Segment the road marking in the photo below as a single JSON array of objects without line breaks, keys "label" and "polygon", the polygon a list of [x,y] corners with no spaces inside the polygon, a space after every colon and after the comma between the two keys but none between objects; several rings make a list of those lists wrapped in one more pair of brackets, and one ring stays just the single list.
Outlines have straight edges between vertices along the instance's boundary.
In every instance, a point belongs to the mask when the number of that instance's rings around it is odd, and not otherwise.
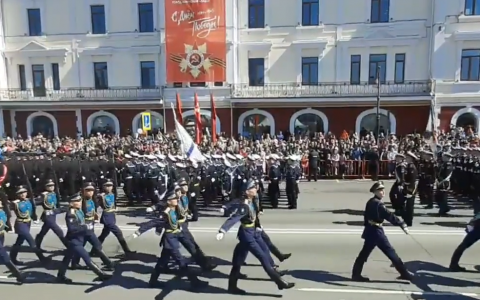
[{"label": "road marking", "polygon": [[329,293],[352,294],[369,294],[392,295],[402,295],[409,296],[413,295],[424,296],[455,296],[475,297],[479,297],[480,294],[472,293],[451,292],[419,291],[411,291],[389,290],[378,290],[374,289],[368,290],[361,289],[359,290],[343,289],[309,288],[299,288],[298,291],[309,292]]},{"label": "road marking", "polygon": [[[9,276],[0,276],[0,280],[10,280],[15,281],[16,279],[15,277]],[[26,280],[32,280],[36,279],[36,277],[28,276],[27,275]]]},{"label": "road marking", "polygon": [[[271,234],[298,235],[357,235],[362,234],[363,230],[362,228],[354,229],[326,228],[311,229],[313,228],[266,228],[266,233]],[[465,231],[460,229],[458,230],[433,230],[413,229],[409,231],[411,235],[449,236],[465,236]],[[199,227],[191,226],[189,231],[196,233],[217,233],[219,227]],[[390,228],[386,228],[385,233],[389,235],[406,235],[401,229]],[[131,232],[135,231],[139,228],[136,226],[130,226],[119,226],[120,229],[124,231]],[[94,229],[99,230],[104,229],[102,224],[96,224]],[[31,229],[39,230],[42,225],[33,225]],[[230,230],[231,233],[237,230],[239,228],[235,227]],[[66,230],[66,226],[62,225],[58,225],[64,230]]]}]

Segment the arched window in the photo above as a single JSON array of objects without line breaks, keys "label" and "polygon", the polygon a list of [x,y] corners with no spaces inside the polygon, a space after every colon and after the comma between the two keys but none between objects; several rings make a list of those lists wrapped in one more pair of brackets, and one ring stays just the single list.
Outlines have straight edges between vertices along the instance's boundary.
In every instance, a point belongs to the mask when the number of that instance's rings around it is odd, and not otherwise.
[{"label": "arched window", "polygon": [[477,117],[472,113],[464,113],[458,118],[455,125],[458,127],[461,127],[465,129],[470,128],[475,132],[477,132]]},{"label": "arched window", "polygon": [[[152,129],[152,131],[162,131],[163,129],[164,124],[163,117],[155,115],[156,114],[151,114],[151,119],[152,125],[151,123]],[[142,118],[140,117],[137,122],[137,128],[142,128]]]},{"label": "arched window", "polygon": [[294,122],[294,126],[295,134],[308,135],[312,136],[314,133],[319,132],[324,132],[324,125],[323,121],[321,117],[315,114],[311,113],[307,113],[300,115]]},{"label": "arched window", "polygon": [[248,138],[260,139],[262,135],[271,133],[271,128],[272,124],[270,124],[270,120],[266,116],[259,114],[252,114],[245,117],[243,122],[242,135]]},{"label": "arched window", "polygon": [[31,135],[34,136],[41,134],[45,137],[53,138],[54,134],[54,125],[52,121],[49,117],[41,115],[33,118],[31,122],[32,122],[32,131]]},{"label": "arched window", "polygon": [[[376,124],[377,120],[376,118],[376,114],[372,113],[367,115],[362,118],[360,125],[361,129],[361,133],[364,134],[371,132],[375,134],[377,133]],[[389,117],[383,114],[379,114],[380,118],[379,122],[380,128],[380,133],[384,135],[385,135],[389,134],[390,126],[390,122]]]},{"label": "arched window", "polygon": [[102,133],[103,134],[115,134],[115,124],[114,120],[110,117],[105,115],[103,115],[95,117],[92,123],[92,128],[90,134]]}]

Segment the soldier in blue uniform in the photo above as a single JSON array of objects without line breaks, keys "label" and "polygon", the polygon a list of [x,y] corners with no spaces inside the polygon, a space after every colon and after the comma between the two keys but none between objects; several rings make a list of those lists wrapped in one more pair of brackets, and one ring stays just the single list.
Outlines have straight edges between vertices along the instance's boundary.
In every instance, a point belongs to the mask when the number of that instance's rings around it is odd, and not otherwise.
[{"label": "soldier in blue uniform", "polygon": [[33,199],[27,198],[28,190],[24,186],[20,186],[16,191],[17,199],[12,202],[13,210],[16,215],[16,219],[14,225],[15,232],[17,233],[17,238],[10,251],[10,258],[13,263],[17,265],[23,264],[16,259],[23,243],[25,240],[33,250],[41,262],[45,263],[49,261],[43,254],[41,250],[36,245],[34,239],[31,234],[30,231],[32,220],[38,222],[35,203]]},{"label": "soldier in blue uniform", "polygon": [[269,183],[268,188],[268,194],[270,202],[271,202],[272,208],[278,208],[278,201],[280,194],[280,190],[279,185],[281,177],[281,173],[277,159],[278,159],[278,156],[272,153],[271,158],[271,164],[270,168],[268,172],[268,179]]},{"label": "soldier in blue uniform", "polygon": [[149,282],[150,287],[156,287],[158,284],[158,279],[162,272],[168,269],[168,264],[171,256],[179,266],[179,273],[176,275],[185,276],[189,279],[192,288],[199,288],[206,287],[209,283],[199,280],[197,276],[189,272],[188,265],[188,259],[183,256],[180,251],[180,243],[189,251],[195,251],[195,247],[189,238],[185,237],[178,219],[177,212],[178,196],[172,188],[167,192],[165,197],[167,205],[162,209],[158,218],[152,220],[141,224],[138,230],[133,235],[133,239],[156,227],[157,232],[161,229],[165,231],[160,243],[160,247],[164,247],[151,274]]},{"label": "soldier in blue uniform", "polygon": [[397,217],[386,208],[382,200],[385,195],[384,186],[382,182],[375,182],[369,191],[375,195],[367,202],[364,213],[364,230],[362,236],[364,243],[363,247],[355,261],[352,271],[352,280],[366,282],[370,279],[361,275],[364,265],[373,250],[377,247],[390,259],[393,265],[400,274],[399,279],[412,280],[413,276],[406,268],[404,264],[397,254],[395,250],[390,243],[386,235],[382,226],[385,220],[396,226],[400,226],[405,233],[408,234],[408,229],[404,222]]},{"label": "soldier in blue uniform", "polygon": [[5,193],[1,195],[2,198],[0,202],[0,262],[4,263],[12,274],[17,280],[17,282],[22,283],[25,281],[25,277],[23,273],[13,264],[10,258],[4,245],[5,241],[5,237],[6,233],[12,230],[10,222],[11,213],[8,204],[8,200]]},{"label": "soldier in blue uniform", "polygon": [[183,234],[184,238],[190,240],[195,247],[195,251],[190,253],[195,260],[204,271],[210,271],[217,267],[215,264],[211,263],[199,246],[196,242],[188,227],[191,216],[189,208],[188,187],[188,182],[183,178],[177,182],[178,187],[176,190],[177,197],[179,197],[178,204],[176,207],[178,219],[178,223],[180,224]]},{"label": "soldier in blue uniform", "polygon": [[56,214],[62,213],[62,209],[58,207],[58,200],[57,195],[55,191],[55,184],[52,180],[48,180],[45,185],[45,191],[41,193],[39,197],[39,201],[42,205],[43,209],[43,212],[41,216],[41,220],[43,221],[43,225],[40,231],[35,238],[35,243],[37,248],[41,249],[41,244],[44,238],[51,229],[66,247],[67,245],[63,230],[58,226],[56,218]]},{"label": "soldier in blue uniform", "polygon": [[298,196],[297,191],[298,189],[297,184],[300,178],[300,173],[296,168],[294,164],[295,159],[296,158],[292,156],[288,158],[288,165],[287,165],[285,178],[286,184],[286,191],[289,207],[289,209],[296,209],[297,207],[297,200]]},{"label": "soldier in blue uniform", "polygon": [[464,252],[478,241],[480,240],[480,213],[477,213],[472,219],[467,226],[466,230],[467,234],[463,240],[453,253],[449,267],[450,271],[455,272],[462,272],[466,271],[466,268],[459,266],[459,262]]},{"label": "soldier in blue uniform", "polygon": [[[95,186],[92,182],[88,182],[84,184],[82,191],[82,207],[86,224],[90,225],[84,237],[83,242],[84,247],[88,241],[94,250],[95,254],[99,256],[105,266],[107,270],[113,270],[114,266],[113,262],[109,259],[103,250],[102,245],[95,234],[94,229],[94,225],[98,217],[96,210],[97,208],[97,204],[94,199]],[[75,255],[72,261],[72,269],[81,268],[79,264],[80,260],[80,257]]]},{"label": "soldier in blue uniform", "polygon": [[244,263],[249,252],[253,254],[260,262],[265,271],[268,275],[277,285],[280,290],[293,288],[296,284],[287,282],[283,280],[281,274],[275,270],[270,258],[265,249],[268,251],[268,247],[263,240],[261,234],[261,230],[258,230],[256,226],[257,209],[254,201],[257,191],[255,182],[251,180],[247,182],[246,191],[246,197],[242,203],[238,205],[236,212],[222,225],[217,236],[217,240],[222,240],[224,236],[237,222],[242,223],[238,230],[238,238],[239,242],[235,248],[233,253],[232,264],[232,268],[229,276],[228,291],[234,294],[247,294],[244,290],[239,289],[237,285],[238,281],[242,277],[240,272],[241,268]]},{"label": "soldier in blue uniform", "polygon": [[67,249],[60,268],[57,275],[57,281],[63,283],[72,283],[72,280],[66,277],[66,273],[70,262],[75,257],[82,258],[89,269],[93,271],[98,277],[93,281],[104,281],[109,280],[112,276],[101,270],[91,259],[84,247],[85,241],[91,230],[93,230],[93,223],[87,221],[82,206],[82,195],[76,194],[70,200],[70,206],[66,214],[66,218],[67,232],[66,236],[67,244]]},{"label": "soldier in blue uniform", "polygon": [[[136,252],[131,251],[124,237],[123,233],[120,228],[116,224],[116,203],[115,194],[113,193],[113,189],[114,183],[109,179],[103,183],[103,192],[98,195],[97,203],[103,210],[100,220],[100,223],[104,225],[102,232],[98,238],[99,242],[102,244],[111,232],[117,239],[121,246],[124,252],[127,257],[132,255]],[[92,248],[91,255],[95,254],[94,248]]]}]

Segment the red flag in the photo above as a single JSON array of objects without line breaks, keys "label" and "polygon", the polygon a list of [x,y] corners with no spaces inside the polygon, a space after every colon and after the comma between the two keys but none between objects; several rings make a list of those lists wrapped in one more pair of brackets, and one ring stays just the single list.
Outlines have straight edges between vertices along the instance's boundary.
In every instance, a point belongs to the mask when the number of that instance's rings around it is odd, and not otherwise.
[{"label": "red flag", "polygon": [[180,124],[185,125],[183,124],[182,107],[182,102],[179,93],[176,93],[176,101],[177,115],[176,113],[177,120]]},{"label": "red flag", "polygon": [[211,92],[210,96],[211,114],[211,126],[212,142],[215,144],[217,140],[217,134],[216,130],[217,126],[217,120],[216,109],[213,95]]},{"label": "red flag", "polygon": [[194,106],[195,122],[196,134],[195,141],[197,145],[201,143],[202,133],[203,128],[202,127],[202,123],[200,107],[199,105],[197,93],[195,93],[194,96]]}]

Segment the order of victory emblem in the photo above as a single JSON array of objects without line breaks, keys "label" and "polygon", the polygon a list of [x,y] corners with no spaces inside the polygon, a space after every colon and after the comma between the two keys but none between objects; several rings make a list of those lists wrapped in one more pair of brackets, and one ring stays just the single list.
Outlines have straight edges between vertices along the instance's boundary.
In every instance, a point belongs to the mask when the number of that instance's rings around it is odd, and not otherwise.
[{"label": "order of victory emblem", "polygon": [[181,72],[189,72],[194,78],[198,78],[200,74],[204,73],[208,73],[209,69],[212,68],[213,64],[210,60],[210,54],[207,53],[207,43],[197,46],[196,44],[192,45],[185,44],[185,54],[181,56],[183,56],[179,65]]}]

